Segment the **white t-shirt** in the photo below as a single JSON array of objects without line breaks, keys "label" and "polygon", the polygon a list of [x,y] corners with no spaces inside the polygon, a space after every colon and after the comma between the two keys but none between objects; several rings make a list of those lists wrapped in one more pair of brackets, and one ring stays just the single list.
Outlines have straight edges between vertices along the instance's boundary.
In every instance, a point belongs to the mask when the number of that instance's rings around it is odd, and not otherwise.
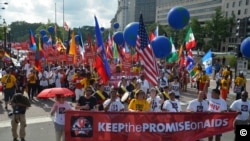
[{"label": "white t-shirt", "polygon": [[[112,102],[109,107],[108,111],[111,112],[117,112],[122,110],[123,108],[124,110],[124,106],[120,101],[116,100]],[[106,99],[108,100],[104,101],[103,106],[104,107],[105,107],[110,103],[110,99]]]},{"label": "white t-shirt", "polygon": [[208,105],[209,107],[208,101],[204,100],[203,99],[200,103],[198,100],[199,99],[195,99],[191,101],[190,100],[188,107],[187,105],[187,110],[194,112],[204,112],[208,111]]},{"label": "white t-shirt", "polygon": [[148,90],[150,86],[149,87],[149,82],[147,80],[143,80],[143,82],[140,78],[139,80],[137,80],[140,84],[141,82],[141,89],[146,93],[147,93],[147,89]]},{"label": "white t-shirt", "polygon": [[168,86],[168,79],[165,77],[160,77],[159,80],[159,87],[164,88],[162,87]]},{"label": "white t-shirt", "polygon": [[241,111],[241,114],[238,114],[236,118],[236,119],[241,120],[247,120],[249,116],[250,108],[250,101],[243,102],[241,99],[239,99],[235,101],[231,104],[230,109],[234,110],[235,111]]},{"label": "white t-shirt", "polygon": [[60,73],[56,73],[54,74],[55,76],[55,83],[56,87],[61,87],[61,78],[64,76]]},{"label": "white t-shirt", "polygon": [[48,85],[48,81],[45,79],[41,79],[40,82],[40,86],[47,87]]},{"label": "white t-shirt", "polygon": [[52,71],[50,71],[48,75],[49,80],[49,84],[51,84],[55,83],[55,73]]},{"label": "white t-shirt", "polygon": [[152,97],[147,98],[147,101],[150,103],[152,101],[153,101],[151,105],[150,105],[151,107],[150,111],[153,112],[160,112],[161,110],[161,102],[160,104],[161,98],[158,96],[156,96],[153,100]]},{"label": "white t-shirt", "polygon": [[182,111],[180,103],[178,100],[173,101],[171,100],[166,100],[163,105],[163,109],[169,112],[181,112]]},{"label": "white t-shirt", "polygon": [[58,123],[56,124],[64,125],[65,123],[65,110],[67,110],[71,109],[71,106],[66,102],[62,103],[64,104],[55,103],[53,106],[53,107],[57,105],[58,105],[58,107],[55,113],[54,122]]},{"label": "white t-shirt", "polygon": [[177,83],[172,83],[171,86],[173,91],[175,92],[175,96],[180,96],[180,83],[179,82]]},{"label": "white t-shirt", "polygon": [[209,106],[208,111],[215,112],[219,112],[228,110],[227,109],[227,104],[225,100],[220,98],[219,99],[215,99],[211,98],[209,101]]}]

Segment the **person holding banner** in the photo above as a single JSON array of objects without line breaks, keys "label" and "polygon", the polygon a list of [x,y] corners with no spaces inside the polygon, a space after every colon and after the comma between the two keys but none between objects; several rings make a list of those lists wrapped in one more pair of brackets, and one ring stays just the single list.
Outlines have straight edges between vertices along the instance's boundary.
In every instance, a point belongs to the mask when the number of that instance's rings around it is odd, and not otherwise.
[{"label": "person holding banner", "polygon": [[179,100],[178,101],[175,97],[175,90],[174,92],[173,90],[169,92],[169,95],[170,99],[165,101],[163,105],[162,110],[168,112],[181,112],[182,110]]},{"label": "person holding banner", "polygon": [[131,100],[128,106],[128,111],[135,112],[145,112],[150,111],[150,105],[146,99],[145,100],[146,94],[143,90],[139,90],[135,95],[135,98]]},{"label": "person holding banner", "polygon": [[250,116],[249,118],[250,112],[250,101],[246,99],[248,99],[248,93],[247,91],[243,91],[241,94],[241,99],[239,99],[233,102],[230,107],[230,111],[233,111],[238,113],[238,115],[235,120],[234,122],[234,126],[239,125],[249,125],[250,123]]},{"label": "person holding banner", "polygon": [[82,97],[81,95],[75,106],[75,109],[78,110],[94,110],[97,103],[97,101],[95,97],[91,95],[93,94],[93,92],[92,88],[89,86],[88,86],[85,91],[85,93]]},{"label": "person holding banner", "polygon": [[105,113],[106,112],[108,111],[109,112],[115,112],[124,111],[124,105],[120,102],[121,101],[117,99],[117,91],[114,89],[112,89],[110,93],[110,98],[105,101],[104,101],[103,105]]},{"label": "person holding banner", "polygon": [[[209,104],[208,111],[211,112],[226,112],[227,110],[227,104],[225,100],[221,98],[220,97],[220,90],[216,89],[213,89],[211,94],[211,98],[209,98]],[[219,135],[215,135],[215,141],[220,141],[222,134],[217,134]],[[213,136],[212,136],[208,138],[208,141],[213,141]]]},{"label": "person holding banner", "polygon": [[105,110],[104,109],[103,106],[103,102],[109,98],[108,94],[105,92],[104,91],[104,85],[102,83],[98,83],[97,85],[97,89],[93,96],[95,97],[97,101],[97,105],[96,105],[98,110],[101,111]]},{"label": "person holding banner", "polygon": [[54,125],[56,136],[56,141],[65,141],[64,124],[65,126],[65,113],[67,110],[71,110],[71,106],[65,101],[65,96],[64,98],[63,94],[57,94],[55,98],[56,98],[56,102],[53,105],[50,113],[52,117],[53,115],[54,117]]},{"label": "person holding banner", "polygon": [[161,105],[163,102],[164,101],[160,98],[161,97],[157,95],[157,90],[155,88],[151,88],[150,91],[150,96],[151,97],[147,98],[147,100],[150,104],[151,108],[150,111],[153,112],[160,112],[161,110]]},{"label": "person holding banner", "polygon": [[186,111],[189,112],[207,112],[208,110],[208,101],[204,100],[205,94],[205,92],[203,91],[199,91],[198,96],[198,98],[191,101],[190,102],[187,107]]}]

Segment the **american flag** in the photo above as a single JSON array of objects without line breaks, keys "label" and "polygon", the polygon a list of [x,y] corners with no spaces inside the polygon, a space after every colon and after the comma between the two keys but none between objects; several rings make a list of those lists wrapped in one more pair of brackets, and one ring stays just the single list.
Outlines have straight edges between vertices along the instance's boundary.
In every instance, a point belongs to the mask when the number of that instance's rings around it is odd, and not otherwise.
[{"label": "american flag", "polygon": [[63,25],[65,30],[68,31],[69,31],[69,27],[65,21],[64,22],[63,24],[65,25]]},{"label": "american flag", "polygon": [[139,23],[139,29],[137,37],[136,45],[136,49],[138,54],[140,58],[143,62],[145,73],[145,77],[152,85],[156,86],[157,84],[157,80],[158,68],[157,66],[155,57],[153,52],[149,43],[149,40],[143,21],[142,13],[140,16]]}]

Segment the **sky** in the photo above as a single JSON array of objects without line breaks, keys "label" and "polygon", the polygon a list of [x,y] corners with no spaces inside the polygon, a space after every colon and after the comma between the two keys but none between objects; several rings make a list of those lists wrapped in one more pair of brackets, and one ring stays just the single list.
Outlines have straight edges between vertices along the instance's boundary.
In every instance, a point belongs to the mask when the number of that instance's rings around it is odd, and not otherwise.
[{"label": "sky", "polygon": [[[29,23],[48,23],[49,20],[54,23],[56,16],[56,21],[59,26],[63,26],[63,0],[0,0],[1,8],[4,7],[6,8],[4,10],[0,9],[1,20],[5,19],[6,23],[9,24],[16,21],[25,21]],[[97,17],[100,27],[110,28],[110,22],[114,17],[117,10],[118,0],[64,0],[64,19],[70,28],[77,27],[81,27],[87,25],[94,26],[94,14]],[[8,5],[4,5],[3,2],[8,2]]]}]

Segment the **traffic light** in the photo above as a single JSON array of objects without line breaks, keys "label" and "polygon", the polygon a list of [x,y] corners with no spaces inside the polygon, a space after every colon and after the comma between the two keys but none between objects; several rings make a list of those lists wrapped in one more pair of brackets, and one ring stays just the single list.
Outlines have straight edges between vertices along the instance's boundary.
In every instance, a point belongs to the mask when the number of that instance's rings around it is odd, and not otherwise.
[{"label": "traffic light", "polygon": [[236,36],[242,38],[240,37],[245,37],[244,33],[245,31],[245,18],[241,19],[237,19],[236,32]]}]

